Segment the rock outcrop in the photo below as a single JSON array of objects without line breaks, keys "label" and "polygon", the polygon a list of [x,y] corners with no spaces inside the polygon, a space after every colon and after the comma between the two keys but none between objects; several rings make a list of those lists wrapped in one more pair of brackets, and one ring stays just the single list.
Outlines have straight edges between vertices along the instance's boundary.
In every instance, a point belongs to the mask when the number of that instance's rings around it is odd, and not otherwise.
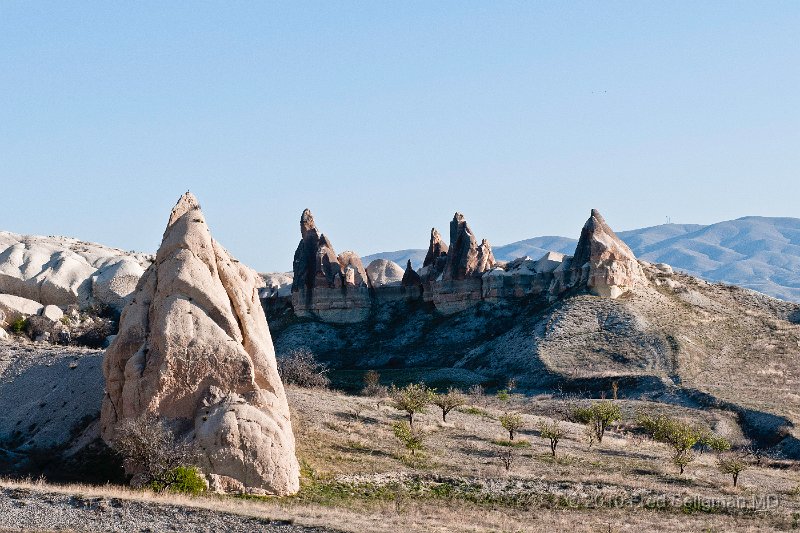
[{"label": "rock outcrop", "polygon": [[423,283],[432,283],[443,278],[443,274],[447,264],[449,247],[443,240],[436,228],[432,228],[430,238],[429,247],[423,262],[423,266],[419,269],[418,273],[422,279]]},{"label": "rock outcrop", "polygon": [[320,233],[315,224],[311,211],[307,209],[302,212],[300,223],[301,240],[295,253],[293,264],[292,305],[296,315],[316,317],[326,321],[344,323],[362,321],[368,315],[371,304],[369,289],[369,279],[359,256],[353,252],[349,251],[337,256],[336,252],[324,234]]},{"label": "rock outcrop", "polygon": [[590,217],[584,226],[572,260],[572,268],[575,272],[572,285],[586,286],[592,294],[610,298],[616,298],[628,291],[647,284],[647,279],[638,261],[630,249],[611,229],[597,210],[592,208]]},{"label": "rock outcrop", "polygon": [[467,223],[463,214],[456,212],[450,224],[450,244],[444,262],[441,277],[426,276],[425,298],[433,302],[437,309],[446,314],[460,311],[480,301],[483,297],[481,277],[495,266],[495,260],[488,241],[483,240],[480,245]]},{"label": "rock outcrop", "polygon": [[22,297],[47,305],[56,305],[63,308],[74,304],[84,308],[91,306],[106,306],[119,311],[124,306],[142,274],[151,261],[151,257],[144,254],[137,254],[69,238],[57,237],[23,236],[7,232],[0,232],[0,292]]},{"label": "rock outcrop", "polygon": [[[361,260],[359,256],[354,251],[346,251],[336,257],[341,269],[342,284],[351,287],[361,288],[370,286],[370,282]],[[336,280],[334,284],[336,287]]]},{"label": "rock outcrop", "polygon": [[404,270],[398,264],[386,259],[376,259],[369,264],[366,269],[366,273],[369,278],[371,286],[376,288],[381,286],[400,283],[404,275]]},{"label": "rock outcrop", "polygon": [[21,318],[23,319],[32,316],[38,315],[45,308],[40,303],[26,298],[8,294],[0,294],[0,327],[13,322]]},{"label": "rock outcrop", "polygon": [[277,369],[270,332],[257,295],[257,287],[262,283],[255,272],[232,258],[224,248],[213,240],[196,198],[187,192],[173,209],[154,264],[148,268],[121,317],[119,333],[108,348],[103,365],[106,386],[101,415],[101,430],[104,440],[113,443],[119,422],[152,413],[167,421],[180,438],[198,443],[203,469],[209,476],[212,488],[224,487],[281,495],[298,491],[299,471],[287,400]]},{"label": "rock outcrop", "polygon": [[445,257],[447,254],[449,249],[448,245],[444,242],[439,232],[435,228],[431,228],[431,233],[429,247],[423,263],[423,267],[435,264],[439,259]]},{"label": "rock outcrop", "polygon": [[422,279],[413,268],[412,265],[411,260],[408,260],[406,269],[404,273],[401,282],[401,286],[409,288],[416,288],[422,286]]}]

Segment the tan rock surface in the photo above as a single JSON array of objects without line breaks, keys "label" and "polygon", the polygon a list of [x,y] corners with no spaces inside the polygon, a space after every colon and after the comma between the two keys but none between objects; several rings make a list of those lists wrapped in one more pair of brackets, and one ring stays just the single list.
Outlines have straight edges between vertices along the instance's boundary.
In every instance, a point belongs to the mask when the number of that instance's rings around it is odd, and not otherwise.
[{"label": "tan rock surface", "polygon": [[118,422],[150,412],[165,418],[183,438],[196,440],[202,454],[203,468],[207,473],[234,479],[250,490],[281,495],[296,492],[299,487],[299,467],[294,453],[295,445],[285,393],[277,371],[271,336],[256,291],[262,283],[255,272],[234,259],[212,238],[196,198],[187,192],[174,207],[155,262],[143,276],[130,304],[123,310],[119,333],[105,354],[106,391],[101,416],[102,437],[112,443]]},{"label": "tan rock surface", "polygon": [[573,283],[580,285],[584,283],[591,293],[602,297],[616,298],[629,291],[648,284],[647,279],[638,261],[630,249],[611,229],[597,210],[593,209],[590,217],[584,226],[571,264],[576,273]]}]

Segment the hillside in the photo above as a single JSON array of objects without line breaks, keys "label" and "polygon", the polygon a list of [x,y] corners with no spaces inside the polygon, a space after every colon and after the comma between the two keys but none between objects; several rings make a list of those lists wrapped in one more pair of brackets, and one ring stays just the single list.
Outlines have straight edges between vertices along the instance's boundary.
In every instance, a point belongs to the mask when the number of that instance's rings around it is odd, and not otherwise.
[{"label": "hillside", "polygon": [[[683,272],[711,281],[722,282],[749,288],[777,298],[800,303],[800,218],[746,217],[705,226],[690,224],[668,224],[616,233],[639,258],[656,263],[664,262]],[[566,237],[537,237],[493,248],[497,260],[508,261],[527,255],[536,259],[549,250],[572,255],[577,241]],[[426,251],[421,249],[373,254],[364,258],[365,265],[377,258],[387,258],[401,265],[411,258],[413,265],[421,265]]]},{"label": "hillside", "polygon": [[582,392],[608,390],[611,380],[618,380],[632,396],[697,407],[720,406],[739,417],[750,438],[800,459],[795,425],[800,419],[800,396],[796,395],[797,377],[800,373],[800,307],[741,288],[708,283],[684,274],[665,272],[652,266],[645,269],[651,287],[614,300],[576,293],[551,303],[541,297],[479,304],[474,308],[446,317],[422,303],[391,302],[375,309],[366,324],[339,325],[295,317],[289,308],[277,303],[267,313],[278,355],[299,348],[307,348],[331,366],[340,386],[356,388],[364,368],[382,368],[394,381],[424,380],[439,387],[454,383],[465,388],[475,384],[500,387],[513,377],[522,389],[532,393],[559,390]]}]

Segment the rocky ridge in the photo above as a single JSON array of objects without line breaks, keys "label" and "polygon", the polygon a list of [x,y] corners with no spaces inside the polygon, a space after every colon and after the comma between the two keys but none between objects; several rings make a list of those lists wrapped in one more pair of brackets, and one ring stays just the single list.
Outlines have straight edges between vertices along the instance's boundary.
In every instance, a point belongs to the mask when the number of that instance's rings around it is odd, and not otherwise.
[{"label": "rocky ridge", "polygon": [[326,238],[317,229],[310,211],[305,209],[301,217],[301,241],[295,254],[291,307],[296,316],[313,318],[332,323],[355,323],[367,321],[376,302],[418,300],[430,303],[442,314],[457,313],[486,300],[495,302],[509,298],[540,297],[552,302],[568,291],[584,290],[599,296],[614,298],[647,286],[647,280],[632,252],[612,231],[597,210],[593,210],[583,229],[573,257],[550,251],[539,259],[521,258],[506,264],[498,263],[487,240],[478,241],[462,213],[455,213],[450,225],[450,244],[445,244],[435,227],[431,231],[429,247],[421,269],[414,270],[410,259],[398,286],[386,281],[385,269],[390,262],[373,262],[364,274],[352,251],[337,257]]},{"label": "rocky ridge", "polygon": [[64,237],[48,237],[19,235],[0,230],[0,292],[29,299],[44,305],[54,305],[64,308],[73,304],[82,309],[92,306],[109,307],[119,312],[124,306],[142,274],[152,261],[152,256],[134,253]]}]

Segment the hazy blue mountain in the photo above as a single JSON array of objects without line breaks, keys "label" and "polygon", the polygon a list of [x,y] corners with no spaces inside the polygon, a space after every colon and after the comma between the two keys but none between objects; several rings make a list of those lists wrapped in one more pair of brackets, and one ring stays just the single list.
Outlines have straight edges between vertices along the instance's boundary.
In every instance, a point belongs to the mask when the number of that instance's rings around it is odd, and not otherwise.
[{"label": "hazy blue mountain", "polygon": [[[800,218],[745,217],[706,226],[693,224],[668,224],[617,233],[631,248],[638,257],[647,261],[668,263],[676,269],[708,280],[729,283],[753,289],[784,300],[800,301]],[[533,238],[494,248],[495,258],[506,261],[527,255],[536,259],[548,251],[555,251],[571,255],[577,242],[575,238],[546,236]],[[411,249],[370,255],[364,258],[365,264],[376,258],[387,258],[403,266],[409,258],[416,269],[421,266],[426,249]]]}]

